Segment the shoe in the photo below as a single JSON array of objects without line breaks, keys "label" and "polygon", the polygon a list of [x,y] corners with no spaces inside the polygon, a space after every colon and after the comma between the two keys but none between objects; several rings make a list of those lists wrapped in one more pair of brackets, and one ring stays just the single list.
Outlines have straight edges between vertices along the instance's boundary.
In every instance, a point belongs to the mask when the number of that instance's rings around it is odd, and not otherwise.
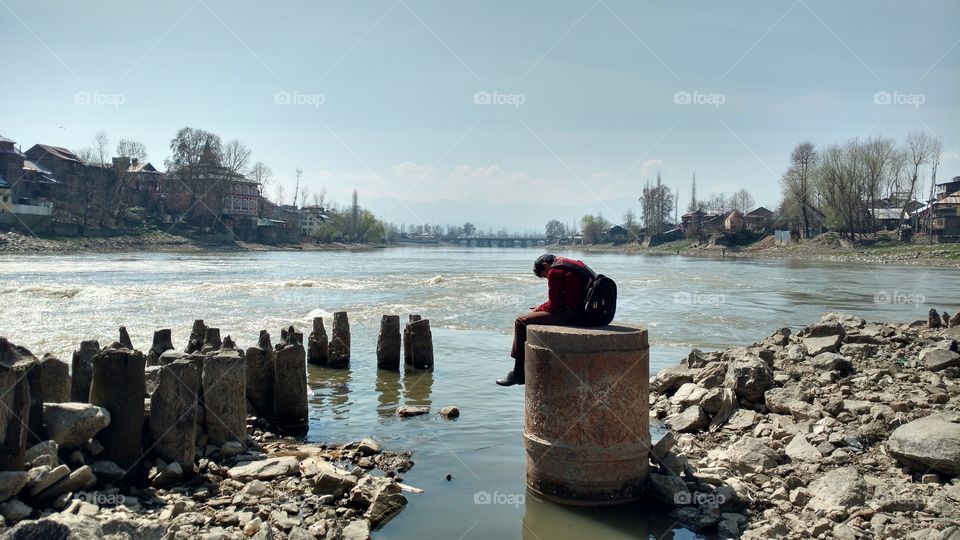
[{"label": "shoe", "polygon": [[513,371],[509,371],[505,376],[501,378],[496,380],[496,384],[503,386],[523,385],[525,381],[523,377],[517,377]]}]

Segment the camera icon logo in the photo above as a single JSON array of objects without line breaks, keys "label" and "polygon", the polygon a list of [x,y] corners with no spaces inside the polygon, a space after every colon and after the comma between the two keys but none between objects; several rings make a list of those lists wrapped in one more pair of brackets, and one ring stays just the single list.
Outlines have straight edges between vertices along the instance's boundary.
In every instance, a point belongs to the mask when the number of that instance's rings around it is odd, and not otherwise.
[{"label": "camera icon logo", "polygon": [[692,97],[690,93],[686,91],[678,91],[673,96],[673,100],[675,104],[682,105],[690,104],[692,100]]},{"label": "camera icon logo", "polygon": [[491,504],[492,499],[490,493],[485,491],[481,491],[474,493],[474,504],[478,504],[485,505]]},{"label": "camera icon logo", "polygon": [[492,103],[492,96],[490,92],[486,91],[479,91],[474,94],[473,99],[474,103],[478,105],[487,105]]},{"label": "camera icon logo", "polygon": [[90,105],[92,102],[92,93],[85,91],[78,91],[73,95],[73,100],[76,105]]},{"label": "camera icon logo", "polygon": [[892,94],[887,91],[879,91],[874,94],[874,103],[878,105],[887,105],[892,103]]},{"label": "camera icon logo", "polygon": [[281,91],[274,92],[273,97],[274,104],[279,105],[289,105],[292,101],[292,97],[290,92],[285,91],[281,90]]}]

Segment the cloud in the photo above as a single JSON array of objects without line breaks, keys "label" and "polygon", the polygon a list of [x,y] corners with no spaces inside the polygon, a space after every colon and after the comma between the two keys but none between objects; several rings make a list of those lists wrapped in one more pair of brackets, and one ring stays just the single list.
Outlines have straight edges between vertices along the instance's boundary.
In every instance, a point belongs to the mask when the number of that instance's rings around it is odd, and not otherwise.
[{"label": "cloud", "polygon": [[649,159],[642,162],[639,167],[640,176],[644,177],[652,174],[662,169],[664,163],[664,159]]}]

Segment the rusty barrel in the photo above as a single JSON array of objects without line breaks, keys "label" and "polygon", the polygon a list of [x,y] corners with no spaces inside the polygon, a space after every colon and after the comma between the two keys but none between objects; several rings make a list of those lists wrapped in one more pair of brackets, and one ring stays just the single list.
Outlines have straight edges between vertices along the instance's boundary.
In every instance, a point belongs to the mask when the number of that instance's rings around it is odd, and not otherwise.
[{"label": "rusty barrel", "polygon": [[534,493],[548,500],[570,505],[595,506],[620,504],[640,499],[649,467],[648,453],[650,445],[648,396],[649,374],[649,348],[647,330],[638,326],[616,323],[609,326],[594,328],[534,325],[528,328],[525,371],[525,437],[527,486]]}]

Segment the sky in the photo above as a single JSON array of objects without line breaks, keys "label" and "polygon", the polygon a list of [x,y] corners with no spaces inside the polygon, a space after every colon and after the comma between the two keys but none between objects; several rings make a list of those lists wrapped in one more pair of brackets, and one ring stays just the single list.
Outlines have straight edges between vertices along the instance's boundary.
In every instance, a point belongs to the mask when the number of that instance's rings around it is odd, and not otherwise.
[{"label": "sky", "polygon": [[903,140],[910,131],[925,130],[942,138],[944,149],[938,180],[960,175],[960,3],[953,1],[836,1],[650,2],[605,0],[461,1],[383,0],[327,2],[251,2],[196,0],[153,2],[0,0],[0,42],[6,62],[0,90],[0,134],[27,148],[38,142],[75,149],[92,145],[93,134],[103,129],[112,141],[130,137],[145,142],[151,161],[161,167],[176,130],[189,125],[245,142],[291,195],[298,166],[311,193],[326,189],[329,199],[344,204],[357,188],[361,204],[394,223],[472,223],[497,228],[540,229],[552,216],[569,223],[585,213],[600,213],[616,223],[628,207],[639,212],[638,195],[658,175],[679,193],[681,212],[689,201],[692,174],[696,173],[698,195],[747,189],[759,204],[774,207],[780,200],[779,182],[794,144],[807,140],[821,146],[877,135]]}]

